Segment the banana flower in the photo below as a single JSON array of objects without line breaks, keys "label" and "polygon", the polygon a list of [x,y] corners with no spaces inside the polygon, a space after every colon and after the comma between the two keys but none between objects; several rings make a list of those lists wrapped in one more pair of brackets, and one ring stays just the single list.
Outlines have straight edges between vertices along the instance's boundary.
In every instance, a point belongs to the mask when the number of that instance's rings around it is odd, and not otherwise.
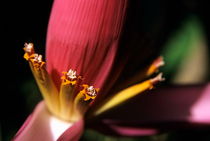
[{"label": "banana flower", "polygon": [[[25,53],[24,57],[28,62],[35,79],[44,99],[36,107],[34,111],[27,119],[15,136],[13,140],[18,141],[33,141],[42,140],[49,141],[58,140],[63,141],[68,140],[73,141],[77,141],[81,136],[85,126],[92,128],[105,133],[109,133],[115,135],[134,136],[154,134],[158,132],[157,128],[161,129],[165,129],[166,127],[157,123],[178,122],[185,122],[205,125],[210,123],[210,112],[206,112],[206,108],[210,106],[209,102],[206,100],[210,98],[210,85],[200,86],[193,88],[175,88],[161,89],[157,91],[151,90],[157,82],[163,81],[162,72],[153,77],[149,77],[158,71],[158,68],[164,64],[162,56],[158,58],[135,76],[136,82],[133,86],[128,84],[120,89],[112,89],[119,74],[113,74],[113,67],[119,46],[119,42],[123,24],[125,18],[127,5],[127,0],[62,0],[55,0],[53,6],[49,22],[48,29],[46,49],[46,62],[44,62],[41,55],[36,53],[33,43],[25,43],[24,48]],[[193,99],[201,93],[203,95],[193,107],[191,115],[185,113],[191,106]],[[127,100],[136,100],[132,108],[126,105],[133,105]],[[148,93],[157,93],[155,94],[141,95],[145,90]],[[119,66],[118,72],[122,71],[123,67]],[[187,94],[183,98],[183,93]],[[184,111],[179,111],[180,107]]]}]

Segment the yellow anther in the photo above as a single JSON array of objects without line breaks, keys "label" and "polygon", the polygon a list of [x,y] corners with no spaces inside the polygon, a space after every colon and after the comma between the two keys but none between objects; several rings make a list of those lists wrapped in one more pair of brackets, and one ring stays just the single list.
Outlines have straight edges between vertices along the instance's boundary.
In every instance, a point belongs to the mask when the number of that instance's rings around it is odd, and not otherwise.
[{"label": "yellow anther", "polygon": [[87,101],[91,99],[95,99],[95,97],[96,97],[99,90],[99,88],[94,88],[93,86],[85,85],[84,83],[83,87],[85,88],[81,91],[85,96],[85,99],[83,100]]},{"label": "yellow anther", "polygon": [[25,43],[24,46],[24,48],[23,48],[25,52],[24,57],[26,60],[31,62],[33,66],[34,67],[38,69],[44,65],[46,63],[42,61],[42,55],[40,55],[36,54],[34,50],[34,46],[33,43]]},{"label": "yellow anther", "polygon": [[152,74],[157,71],[158,71],[159,68],[165,64],[162,56],[159,57],[155,60],[154,61],[147,71],[147,74],[148,76]]},{"label": "yellow anther", "polygon": [[34,67],[39,69],[41,67],[46,63],[42,61],[42,55],[34,54],[33,53],[30,57],[30,61],[31,61]]},{"label": "yellow anther", "polygon": [[62,84],[65,85],[72,84],[70,85],[75,85],[77,83],[78,79],[81,79],[81,76],[78,76],[75,70],[70,69],[68,72],[63,72],[63,76],[60,78],[63,80]]},{"label": "yellow anther", "polygon": [[24,46],[24,48],[23,48],[25,52],[24,57],[26,60],[29,60],[30,57],[32,57],[30,56],[34,54],[34,47],[33,43],[25,43]]},{"label": "yellow anther", "polygon": [[37,63],[41,63],[42,61],[42,55],[34,54],[32,60],[31,58],[32,62]]}]

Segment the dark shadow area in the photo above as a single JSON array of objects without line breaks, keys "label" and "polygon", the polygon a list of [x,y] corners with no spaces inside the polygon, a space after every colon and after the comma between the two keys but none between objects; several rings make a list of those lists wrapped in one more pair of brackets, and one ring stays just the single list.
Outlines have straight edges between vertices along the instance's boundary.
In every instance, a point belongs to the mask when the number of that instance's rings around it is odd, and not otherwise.
[{"label": "dark shadow area", "polygon": [[[91,120],[87,125],[87,127],[95,128],[97,131],[101,131],[103,133],[109,133],[112,135],[119,134],[112,129],[117,128],[121,129],[126,128],[133,128],[137,130],[158,129],[162,132],[167,132],[179,129],[179,130],[194,129],[198,130],[203,128],[200,127],[204,127],[205,130],[209,128],[210,123],[205,125],[202,120],[196,119],[194,114],[192,108],[198,101],[202,97],[208,93],[207,89],[208,85],[206,83],[205,85],[179,86],[171,86],[160,88],[154,90],[148,91],[133,98],[127,102],[121,105],[106,112],[96,119]],[[100,127],[103,125],[103,128]],[[197,120],[190,120],[195,119]]]},{"label": "dark shadow area", "polygon": [[[40,94],[31,98],[34,92],[37,92],[37,88],[35,83],[28,63],[24,60],[23,56],[24,52],[23,50],[23,46],[25,42],[33,42],[35,45],[38,53],[43,54],[44,56],[45,42],[47,27],[52,1],[48,0],[43,1],[41,0],[21,0],[19,1],[6,1],[2,2],[1,7],[3,18],[0,23],[3,23],[2,29],[3,33],[1,32],[3,39],[1,43],[1,60],[3,60],[1,64],[1,70],[2,74],[1,78],[2,86],[1,98],[2,102],[1,123],[1,130],[2,140],[10,140],[15,134],[27,117],[32,111],[30,107],[34,107],[40,99]],[[25,84],[32,82],[32,88]],[[28,91],[30,88],[31,92],[25,94],[24,91]],[[30,104],[31,106],[27,105]]]}]

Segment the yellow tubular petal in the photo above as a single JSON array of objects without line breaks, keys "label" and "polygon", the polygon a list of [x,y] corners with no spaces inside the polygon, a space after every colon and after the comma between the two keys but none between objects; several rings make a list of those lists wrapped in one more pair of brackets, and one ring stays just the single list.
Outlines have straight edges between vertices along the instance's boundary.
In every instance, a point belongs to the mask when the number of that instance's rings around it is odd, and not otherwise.
[{"label": "yellow tubular petal", "polygon": [[60,101],[60,115],[63,119],[68,121],[70,116],[71,116],[72,110],[73,105],[74,89],[75,86],[70,84],[66,84],[62,83],[60,89],[59,99]]},{"label": "yellow tubular petal", "polygon": [[83,90],[80,91],[77,95],[74,101],[74,109],[73,114],[74,112],[74,117],[78,119],[79,118],[83,117],[86,112],[88,109],[90,105],[90,104],[95,98],[96,97],[99,90],[99,88],[95,88],[92,86],[88,86],[90,85],[83,84]]},{"label": "yellow tubular petal", "polygon": [[29,60],[29,64],[35,79],[41,92],[48,107],[50,111],[56,115],[60,114],[59,113],[59,108],[58,93],[57,89],[49,75],[45,68],[45,64],[42,63],[40,67],[37,68],[36,64],[33,63],[33,61]]},{"label": "yellow tubular petal", "polygon": [[33,43],[25,43],[24,46],[23,50],[25,51],[24,58],[28,61],[32,72],[34,76],[38,86],[44,98],[46,104],[48,108],[53,114],[58,115],[59,113],[59,106],[58,93],[57,89],[54,84],[47,71],[46,70],[45,66],[45,62],[42,61],[42,55],[36,54],[34,50],[34,46]]},{"label": "yellow tubular petal", "polygon": [[146,90],[154,88],[153,87],[153,85],[159,81],[162,81],[162,74],[160,74],[154,78],[135,85],[127,88],[119,92],[114,95],[102,105],[96,109],[93,113],[94,116],[96,116],[116,106],[141,93]]},{"label": "yellow tubular petal", "polygon": [[75,121],[83,117],[83,115],[87,109],[89,104],[89,103],[88,101],[84,101],[85,95],[84,96],[84,91],[82,91],[84,90],[80,91],[77,95],[74,100],[73,111],[73,115],[71,115],[71,120],[74,121]]}]

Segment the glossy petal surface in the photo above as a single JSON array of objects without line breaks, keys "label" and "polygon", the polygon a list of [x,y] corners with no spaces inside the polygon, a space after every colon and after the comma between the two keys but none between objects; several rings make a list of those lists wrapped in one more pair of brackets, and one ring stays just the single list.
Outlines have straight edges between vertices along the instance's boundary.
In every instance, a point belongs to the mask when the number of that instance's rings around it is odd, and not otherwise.
[{"label": "glossy petal surface", "polygon": [[16,135],[13,140],[18,141],[33,141],[42,140],[49,141],[53,141],[57,140],[60,136],[65,137],[66,133],[66,131],[73,130],[75,131],[73,132],[70,133],[72,134],[68,134],[68,138],[76,139],[71,141],[77,141],[78,137],[79,138],[83,131],[83,121],[76,122],[75,124],[63,121],[56,118],[49,113],[46,108],[44,102],[40,102],[37,106],[32,114],[26,121],[20,129]]}]

